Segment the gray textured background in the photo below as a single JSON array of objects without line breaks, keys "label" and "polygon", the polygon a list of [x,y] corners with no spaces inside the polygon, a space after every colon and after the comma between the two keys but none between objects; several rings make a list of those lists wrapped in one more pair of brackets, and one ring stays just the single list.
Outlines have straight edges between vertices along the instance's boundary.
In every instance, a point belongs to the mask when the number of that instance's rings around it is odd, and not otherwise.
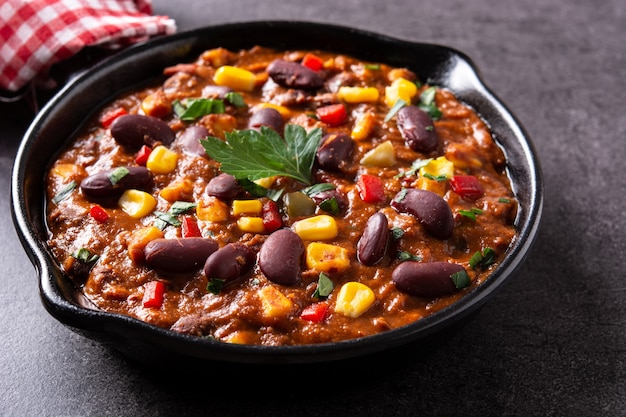
[{"label": "gray textured background", "polygon": [[10,220],[9,197],[11,168],[19,141],[31,117],[21,106],[0,104],[0,201],[2,249],[0,255],[0,416],[168,416],[172,415],[283,416],[626,416],[626,228],[625,169],[626,149],[626,3],[622,0],[488,0],[392,1],[324,0],[270,1],[154,0],[155,14],[167,14],[178,22],[179,31],[217,23],[270,19],[292,19],[343,24],[411,40],[443,44],[466,52],[480,69],[483,78],[525,126],[539,153],[545,177],[545,214],[539,236],[526,264],[519,273],[464,329],[427,354],[415,355],[409,346],[394,352],[340,364],[320,365],[301,374],[299,369],[277,373],[271,367],[243,373],[238,367],[217,368],[196,382],[183,381],[155,372],[135,368],[116,353],[67,330],[47,314],[39,301],[36,273],[19,244]]}]

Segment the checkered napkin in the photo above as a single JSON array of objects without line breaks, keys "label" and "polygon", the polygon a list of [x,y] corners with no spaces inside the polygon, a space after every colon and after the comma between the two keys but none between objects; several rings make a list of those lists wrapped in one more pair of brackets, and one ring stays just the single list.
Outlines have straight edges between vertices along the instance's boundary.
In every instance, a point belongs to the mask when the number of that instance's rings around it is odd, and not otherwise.
[{"label": "checkered napkin", "polygon": [[45,77],[47,72],[53,64],[71,57],[87,46],[100,46],[114,49],[147,39],[152,36],[175,33],[176,29],[175,21],[166,16],[153,16],[151,0],[0,0],[0,89],[11,92],[17,91],[38,77]]}]

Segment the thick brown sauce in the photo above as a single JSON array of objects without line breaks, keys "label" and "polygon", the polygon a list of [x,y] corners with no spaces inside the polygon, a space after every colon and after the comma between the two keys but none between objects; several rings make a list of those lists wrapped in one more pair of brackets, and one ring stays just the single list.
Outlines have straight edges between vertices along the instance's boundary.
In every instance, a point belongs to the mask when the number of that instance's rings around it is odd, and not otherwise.
[{"label": "thick brown sauce", "polygon": [[[201,268],[192,273],[174,274],[155,271],[129,257],[128,245],[137,230],[154,225],[154,214],[136,220],[117,207],[105,207],[110,219],[101,224],[88,214],[93,204],[77,189],[56,205],[50,200],[67,184],[108,168],[135,165],[135,155],[116,143],[109,130],[95,120],[56,160],[47,177],[49,245],[55,256],[95,308],[135,317],[160,327],[235,343],[274,345],[307,344],[337,341],[370,335],[411,323],[450,305],[487,278],[516,236],[513,220],[518,206],[506,176],[504,156],[481,117],[444,89],[438,89],[434,100],[443,115],[433,123],[440,141],[437,149],[429,154],[415,152],[406,146],[393,119],[383,122],[390,108],[385,102],[385,89],[398,75],[413,81],[415,77],[409,70],[391,68],[383,64],[372,66],[353,58],[320,51],[313,52],[323,59],[325,86],[312,93],[280,87],[268,78],[264,68],[277,57],[299,62],[307,51],[285,52],[254,48],[248,51],[231,52],[220,49],[205,52],[194,64],[185,64],[167,71],[169,78],[161,85],[121,97],[103,108],[99,115],[122,106],[128,113],[142,113],[142,102],[148,97],[159,97],[166,103],[187,97],[202,97],[204,87],[212,84],[216,67],[226,64],[244,68],[257,74],[257,87],[251,92],[239,91],[248,106],[244,108],[227,107],[227,119],[213,115],[191,122],[182,122],[167,110],[160,117],[177,132],[177,138],[191,125],[202,124],[215,136],[223,137],[222,129],[245,129],[250,114],[263,102],[269,102],[289,110],[283,116],[285,123],[300,124],[308,130],[319,126],[324,133],[339,132],[350,134],[357,118],[368,113],[376,119],[366,138],[358,140],[349,163],[340,174],[315,170],[316,181],[332,182],[348,201],[348,209],[336,216],[339,232],[337,238],[324,242],[347,248],[351,262],[350,267],[343,273],[328,273],[335,287],[326,301],[330,306],[327,317],[319,324],[300,318],[301,310],[320,299],[312,297],[320,272],[303,268],[300,282],[292,287],[273,284],[255,266],[251,273],[224,288],[218,295],[207,291],[207,279]],[[369,217],[380,210],[388,219],[390,228],[401,228],[405,233],[397,243],[397,251],[420,256],[423,262],[444,261],[464,265],[472,284],[450,295],[434,298],[415,297],[398,291],[390,279],[393,268],[401,262],[393,253],[379,266],[363,266],[356,258],[356,245]],[[455,174],[475,175],[483,185],[484,195],[475,201],[462,198],[452,190],[448,180],[436,185],[454,214],[455,226],[451,238],[441,240],[429,236],[413,216],[399,213],[389,206],[391,199],[405,187],[420,187],[417,175],[397,176],[417,159],[436,158],[441,155],[454,162]],[[188,185],[175,199],[199,203],[207,199],[205,188],[209,180],[219,173],[219,164],[206,157],[187,154],[178,139],[169,146],[179,157],[175,171],[167,174],[155,174],[152,194],[157,200],[156,210],[167,212],[172,203],[159,195],[161,189],[186,181]],[[375,103],[346,104],[348,119],[339,126],[331,127],[309,116],[318,107],[340,101],[335,93],[340,85],[376,87],[381,95]],[[337,294],[342,283],[357,280],[372,289],[375,295],[375,303],[358,318],[347,317],[334,311]],[[197,221],[203,235],[215,239],[220,245],[241,240],[257,252],[267,237],[266,233],[242,233],[233,215],[225,222]],[[355,179],[362,173],[374,174],[384,180],[386,202],[375,204],[362,202],[355,187]],[[397,162],[393,167],[366,167],[358,164],[366,152],[385,141],[392,141]],[[260,293],[265,287],[273,287],[289,301],[290,308],[277,315],[264,314]],[[167,285],[161,308],[144,307],[142,301],[146,282],[160,280]],[[496,262],[485,271],[472,269],[468,264],[471,255],[488,247],[496,251]],[[100,258],[88,272],[71,254],[84,247]],[[278,179],[271,188],[296,189],[303,186],[290,180]],[[169,226],[163,230],[164,237],[181,237],[181,228]],[[483,210],[474,221],[458,213],[473,208]],[[284,226],[289,227],[296,221],[283,213]]]}]

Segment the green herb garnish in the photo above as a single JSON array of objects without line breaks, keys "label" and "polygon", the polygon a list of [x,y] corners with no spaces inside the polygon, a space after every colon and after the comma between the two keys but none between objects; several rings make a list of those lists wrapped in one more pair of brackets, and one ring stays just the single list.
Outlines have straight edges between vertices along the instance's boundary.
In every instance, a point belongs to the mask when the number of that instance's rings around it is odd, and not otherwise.
[{"label": "green herb garnish", "polygon": [[397,259],[401,261],[421,261],[422,259],[423,258],[419,256],[405,251],[398,251],[397,255]]},{"label": "green herb garnish", "polygon": [[208,281],[206,289],[210,292],[214,294],[219,294],[221,291],[225,283],[225,280],[216,278],[210,278]]},{"label": "green herb garnish", "polygon": [[245,107],[246,105],[245,101],[242,95],[238,93],[234,92],[230,92],[225,94],[225,99],[229,101],[233,106],[238,107]]},{"label": "green herb garnish", "polygon": [[483,213],[484,211],[478,208],[473,208],[469,210],[459,210],[459,214],[460,214],[474,221],[476,221],[476,216]]},{"label": "green herb garnish", "polygon": [[367,69],[374,70],[380,70],[380,68],[381,68],[379,64],[366,64],[363,66]]},{"label": "green herb garnish", "polygon": [[252,130],[243,130],[227,132],[225,141],[210,136],[200,141],[209,156],[221,164],[220,171],[233,175],[237,180],[246,179],[253,181],[270,176],[284,176],[293,178],[306,184],[311,184],[312,167],[317,149],[322,137],[322,132],[320,128],[315,128],[308,133],[301,125],[287,124],[284,130],[284,141],[277,132],[270,128],[262,126],[260,131]]},{"label": "green herb garnish", "polygon": [[491,248],[487,247],[482,250],[477,252],[473,254],[469,261],[469,264],[472,269],[479,267],[480,269],[484,270],[495,262],[495,255],[496,257],[495,251]]},{"label": "green herb garnish", "polygon": [[441,118],[442,112],[436,107],[435,100],[436,87],[429,87],[423,91],[420,95],[418,107],[424,111],[428,113],[433,120],[437,120]]},{"label": "green herb garnish", "polygon": [[423,176],[426,178],[433,180],[437,182],[442,182],[447,180],[449,178],[445,175],[438,175],[436,176],[428,173],[424,173]]},{"label": "green herb garnish", "polygon": [[305,188],[301,190],[304,193],[310,197],[311,197],[319,193],[336,189],[335,185],[334,185],[330,183],[318,183],[311,186]]},{"label": "green herb garnish", "polygon": [[193,202],[179,201],[175,201],[170,208],[169,212],[174,215],[177,215],[185,213],[195,209],[197,205],[198,204]]},{"label": "green herb garnish", "polygon": [[331,197],[324,200],[319,204],[320,209],[321,209],[329,213],[334,215],[339,213],[339,204],[336,198],[335,197]]},{"label": "green herb garnish", "polygon": [[398,99],[386,115],[384,119],[384,123],[392,119],[396,114],[399,110],[408,104],[407,102],[401,99]]},{"label": "green herb garnish", "polygon": [[155,227],[156,227],[162,230],[166,228],[168,224],[177,227],[181,225],[181,223],[173,214],[168,212],[154,211],[154,215],[158,218],[155,222]]},{"label": "green herb garnish", "polygon": [[391,235],[393,239],[397,241],[398,240],[402,238],[405,232],[404,230],[398,227],[395,227],[391,228]]},{"label": "green herb garnish", "polygon": [[92,263],[98,260],[100,256],[96,254],[92,254],[88,249],[84,248],[80,248],[80,249],[71,254],[71,256],[80,261],[84,263]]},{"label": "green herb garnish", "polygon": [[225,112],[225,108],[223,100],[218,99],[198,98],[188,98],[190,99],[176,100],[173,103],[173,110],[177,117],[184,121],[192,121],[209,114],[220,114]]},{"label": "green herb garnish", "polygon": [[71,193],[77,186],[77,184],[75,181],[71,181],[71,182],[62,187],[57,194],[53,197],[52,201],[54,204],[58,204],[61,201],[67,198]]},{"label": "green herb garnish", "polygon": [[312,296],[315,298],[324,298],[328,297],[334,288],[334,284],[324,272],[320,273],[316,289]]},{"label": "green herb garnish", "polygon": [[507,204],[511,202],[511,200],[509,198],[501,197],[498,200],[498,202]]},{"label": "green herb garnish", "polygon": [[108,176],[109,180],[113,186],[114,185],[116,184],[124,177],[129,174],[129,169],[125,167],[116,167]]},{"label": "green herb garnish", "polygon": [[452,274],[451,274],[450,278],[454,284],[457,289],[461,289],[467,287],[471,284],[471,282],[467,273],[464,269]]}]

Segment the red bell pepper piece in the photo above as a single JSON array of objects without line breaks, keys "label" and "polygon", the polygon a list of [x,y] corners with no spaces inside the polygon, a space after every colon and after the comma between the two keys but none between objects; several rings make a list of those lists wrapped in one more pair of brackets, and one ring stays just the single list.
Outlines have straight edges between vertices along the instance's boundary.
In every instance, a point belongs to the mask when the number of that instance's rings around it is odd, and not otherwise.
[{"label": "red bell pepper piece", "polygon": [[282,218],[279,211],[276,203],[272,200],[268,200],[263,204],[262,208],[262,212],[263,224],[266,230],[270,233],[278,229],[282,226]]},{"label": "red bell pepper piece", "polygon": [[101,125],[105,128],[109,128],[111,124],[112,124],[114,120],[123,115],[127,114],[127,110],[121,107],[107,111],[105,114],[104,113],[100,120]]},{"label": "red bell pepper piece", "polygon": [[300,316],[302,319],[317,323],[322,322],[327,316],[329,308],[329,304],[326,302],[318,302],[310,305],[304,308],[301,313]]},{"label": "red bell pepper piece", "polygon": [[181,233],[183,238],[196,237],[203,237],[197,223],[194,217],[189,215],[185,215],[187,216],[183,216],[181,223]]},{"label": "red bell pepper piece", "polygon": [[303,58],[301,62],[301,64],[315,71],[318,71],[323,68],[323,60],[319,57],[311,53],[307,53]]},{"label": "red bell pepper piece", "polygon": [[462,197],[472,200],[476,200],[484,195],[484,191],[479,181],[475,176],[471,175],[456,175],[451,178],[450,183],[453,191]]},{"label": "red bell pepper piece", "polygon": [[318,108],[316,111],[317,116],[322,122],[326,123],[331,126],[336,126],[342,124],[347,118],[347,113],[344,104],[333,104]]},{"label": "red bell pepper piece", "polygon": [[378,176],[367,174],[361,174],[357,180],[357,187],[359,195],[364,202],[371,203],[377,203],[384,202],[386,199],[383,182]]},{"label": "red bell pepper piece", "polygon": [[143,166],[145,166],[152,150],[149,146],[145,145],[142,145],[142,146],[135,156],[135,161],[138,165]]},{"label": "red bell pepper piece", "polygon": [[144,295],[142,301],[143,306],[147,308],[161,308],[163,303],[164,295],[166,287],[162,281],[151,281],[146,283],[144,287]]},{"label": "red bell pepper piece", "polygon": [[110,217],[108,213],[99,205],[95,205],[90,208],[90,212],[89,213],[92,218],[101,223],[102,223],[106,222],[109,218]]}]

